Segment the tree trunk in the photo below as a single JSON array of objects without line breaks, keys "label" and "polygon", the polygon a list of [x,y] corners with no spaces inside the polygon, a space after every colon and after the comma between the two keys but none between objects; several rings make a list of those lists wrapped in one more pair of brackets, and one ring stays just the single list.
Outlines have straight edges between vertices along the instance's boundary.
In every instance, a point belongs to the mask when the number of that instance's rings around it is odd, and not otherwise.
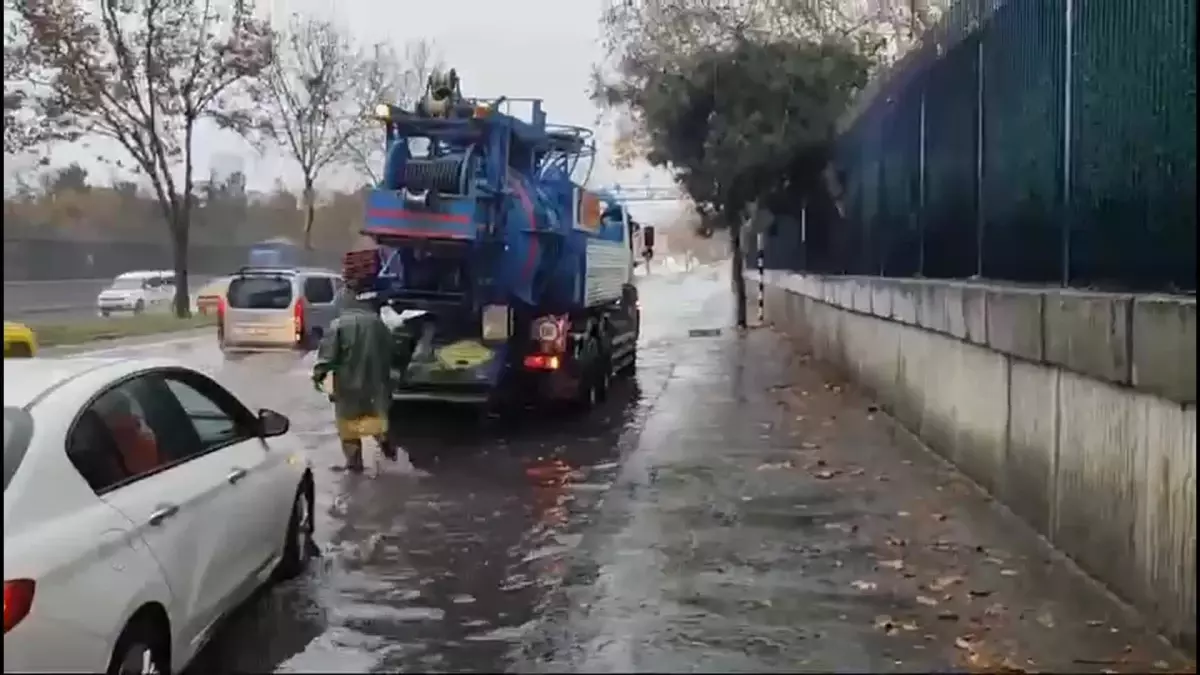
[{"label": "tree trunk", "polygon": [[730,222],[728,228],[730,238],[732,257],[732,277],[735,306],[735,320],[737,328],[746,328],[748,324],[745,281],[744,272],[744,260],[741,237],[741,221],[735,216]]},{"label": "tree trunk", "polygon": [[312,177],[306,176],[304,179],[304,184],[302,196],[304,203],[305,213],[303,243],[304,250],[308,252],[313,250],[312,239],[312,234],[315,218],[315,198],[314,181]]},{"label": "tree trunk", "polygon": [[191,308],[188,278],[188,265],[187,256],[189,245],[189,214],[177,212],[171,220],[170,225],[171,239],[175,278],[174,314],[180,318],[188,318],[191,313]]}]

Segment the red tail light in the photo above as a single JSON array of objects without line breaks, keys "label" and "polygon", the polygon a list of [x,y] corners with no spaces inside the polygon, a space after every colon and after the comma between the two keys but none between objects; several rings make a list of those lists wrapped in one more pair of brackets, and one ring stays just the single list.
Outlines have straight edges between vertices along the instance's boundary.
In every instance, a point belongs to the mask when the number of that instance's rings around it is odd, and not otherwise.
[{"label": "red tail light", "polygon": [[532,370],[543,370],[552,371],[557,370],[560,366],[560,361],[559,357],[555,355],[533,354],[525,357],[524,362],[525,367]]},{"label": "red tail light", "polygon": [[28,579],[4,580],[4,633],[9,632],[27,616],[31,609],[35,588],[35,581]]},{"label": "red tail light", "polygon": [[303,298],[297,298],[294,304],[294,324],[295,338],[297,343],[301,342],[304,334],[304,302]]}]

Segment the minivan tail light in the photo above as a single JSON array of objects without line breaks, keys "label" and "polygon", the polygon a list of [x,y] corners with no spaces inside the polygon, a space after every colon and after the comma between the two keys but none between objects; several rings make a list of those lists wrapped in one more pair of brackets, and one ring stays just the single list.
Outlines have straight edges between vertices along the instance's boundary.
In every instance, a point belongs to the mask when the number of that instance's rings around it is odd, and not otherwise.
[{"label": "minivan tail light", "polygon": [[31,610],[35,588],[35,582],[30,579],[4,580],[4,629],[5,635],[23,620]]},{"label": "minivan tail light", "polygon": [[304,299],[301,297],[296,299],[294,306],[294,314],[293,318],[295,338],[298,343],[301,341],[304,333]]}]

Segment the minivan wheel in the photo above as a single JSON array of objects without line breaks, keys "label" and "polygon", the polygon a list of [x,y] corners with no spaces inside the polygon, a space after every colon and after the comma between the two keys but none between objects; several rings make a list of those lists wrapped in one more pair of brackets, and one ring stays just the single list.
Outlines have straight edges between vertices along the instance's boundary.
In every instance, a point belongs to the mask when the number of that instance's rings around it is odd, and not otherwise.
[{"label": "minivan wheel", "polygon": [[108,670],[108,675],[169,675],[170,666],[165,645],[161,645],[162,639],[148,622],[138,621],[129,625],[118,640]]}]

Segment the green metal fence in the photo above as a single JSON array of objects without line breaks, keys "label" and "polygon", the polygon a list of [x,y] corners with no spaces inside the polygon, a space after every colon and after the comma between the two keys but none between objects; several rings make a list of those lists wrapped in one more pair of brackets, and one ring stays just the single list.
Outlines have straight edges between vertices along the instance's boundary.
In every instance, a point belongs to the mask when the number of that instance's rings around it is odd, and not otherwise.
[{"label": "green metal fence", "polygon": [[936,277],[980,277],[1042,283],[1146,289],[1194,289],[1196,285],[1196,0],[965,0],[954,5],[920,49],[906,57],[854,118],[839,141],[837,161],[845,220],[828,235],[833,241],[822,256],[805,255],[809,265],[829,272]]}]

